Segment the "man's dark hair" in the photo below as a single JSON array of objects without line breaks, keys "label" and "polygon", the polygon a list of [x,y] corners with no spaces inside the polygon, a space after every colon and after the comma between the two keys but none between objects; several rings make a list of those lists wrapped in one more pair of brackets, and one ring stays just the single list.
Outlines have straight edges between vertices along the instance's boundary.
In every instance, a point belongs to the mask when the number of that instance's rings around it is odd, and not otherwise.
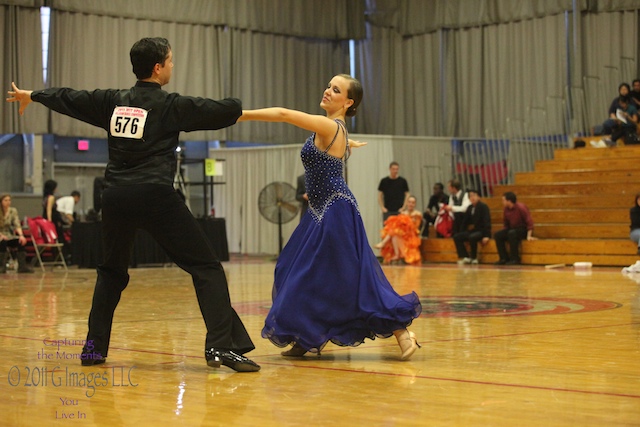
[{"label": "man's dark hair", "polygon": [[461,182],[457,179],[453,179],[449,181],[449,185],[454,188],[454,189],[459,190],[462,188]]},{"label": "man's dark hair", "polygon": [[441,192],[442,191],[444,190],[444,186],[443,183],[439,182],[438,182],[434,184],[434,187],[438,188]]},{"label": "man's dark hair", "polygon": [[511,203],[516,203],[517,199],[515,193],[511,192],[505,192],[503,195],[504,198],[508,201],[513,202]]},{"label": "man's dark hair", "polygon": [[389,166],[390,169],[393,166],[399,166],[399,163],[395,161],[392,161]]},{"label": "man's dark hair", "polygon": [[474,193],[479,196],[480,196],[480,192],[477,189],[473,188],[469,188],[471,189],[467,189],[467,193]]},{"label": "man's dark hair", "polygon": [[640,79],[635,79],[632,81],[632,85],[633,85],[637,82],[640,83]]},{"label": "man's dark hair", "polygon": [[620,96],[618,100],[619,103],[623,103],[628,104],[630,103],[630,96],[626,95],[624,96]]},{"label": "man's dark hair", "polygon": [[80,192],[74,190],[74,191],[71,192],[71,196],[74,197],[81,197]]},{"label": "man's dark hair", "polygon": [[156,37],[154,38],[144,38],[135,43],[130,50],[130,57],[134,73],[138,79],[145,79],[151,77],[154,68],[156,64],[163,64],[168,56],[171,47],[167,39]]}]

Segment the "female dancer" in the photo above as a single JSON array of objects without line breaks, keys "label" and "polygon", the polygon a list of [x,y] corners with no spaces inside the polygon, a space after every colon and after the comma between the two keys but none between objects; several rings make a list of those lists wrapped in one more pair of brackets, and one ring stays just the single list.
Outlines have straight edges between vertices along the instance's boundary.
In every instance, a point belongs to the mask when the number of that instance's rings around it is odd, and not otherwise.
[{"label": "female dancer", "polygon": [[421,305],[415,292],[402,296],[396,293],[384,275],[376,258],[369,246],[356,201],[344,180],[343,167],[351,149],[365,144],[348,140],[344,117],[354,115],[362,97],[362,88],[358,80],[343,74],[334,77],[324,91],[320,105],[326,112],[326,117],[282,108],[268,108],[257,110],[245,110],[238,121],[256,121],[285,122],[313,132],[302,148],[301,156],[305,169],[305,181],[309,202],[309,209],[280,255],[275,270],[272,307],[265,321],[262,336],[281,348],[293,343],[292,349],[281,353],[285,356],[300,357],[309,351],[319,353],[328,341],[344,346],[357,346],[367,338],[395,336],[402,352],[401,359],[408,359],[419,346],[413,333],[406,329],[413,319],[420,315]]}]

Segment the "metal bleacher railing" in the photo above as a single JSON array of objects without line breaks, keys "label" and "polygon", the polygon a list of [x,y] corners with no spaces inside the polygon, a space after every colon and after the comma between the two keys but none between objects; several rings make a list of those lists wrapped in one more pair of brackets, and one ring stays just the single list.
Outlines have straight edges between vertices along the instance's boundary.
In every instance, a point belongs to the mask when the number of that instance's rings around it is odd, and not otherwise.
[{"label": "metal bleacher railing", "polygon": [[533,171],[536,161],[552,159],[555,149],[573,147],[572,137],[589,136],[606,118],[609,105],[617,94],[618,85],[623,81],[630,82],[635,74],[636,59],[621,57],[620,66],[604,65],[598,76],[587,75],[582,78],[581,86],[577,85],[566,86],[563,96],[547,96],[544,106],[530,106],[523,117],[507,117],[504,130],[485,129],[485,139],[453,139],[451,160],[453,173],[462,183],[465,188],[477,188],[483,197],[493,196],[493,188],[500,184],[513,184],[515,173]]},{"label": "metal bleacher railing", "polygon": [[464,188],[476,188],[483,197],[492,197],[495,185],[512,184],[516,173],[534,170],[535,161],[552,159],[556,149],[569,147],[572,120],[566,107],[567,103],[563,97],[547,97],[545,107],[529,107],[525,113],[525,119],[506,118],[506,130],[503,134],[486,129],[484,139],[452,140],[452,158],[454,175],[462,182]]}]

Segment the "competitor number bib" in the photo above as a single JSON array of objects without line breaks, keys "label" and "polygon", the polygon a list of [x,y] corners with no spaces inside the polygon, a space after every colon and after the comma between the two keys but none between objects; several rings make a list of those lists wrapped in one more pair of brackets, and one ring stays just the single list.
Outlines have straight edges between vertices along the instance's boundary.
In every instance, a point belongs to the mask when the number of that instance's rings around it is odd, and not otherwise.
[{"label": "competitor number bib", "polygon": [[112,136],[133,139],[142,139],[146,122],[148,111],[137,107],[116,107],[113,112],[110,123],[110,132]]}]

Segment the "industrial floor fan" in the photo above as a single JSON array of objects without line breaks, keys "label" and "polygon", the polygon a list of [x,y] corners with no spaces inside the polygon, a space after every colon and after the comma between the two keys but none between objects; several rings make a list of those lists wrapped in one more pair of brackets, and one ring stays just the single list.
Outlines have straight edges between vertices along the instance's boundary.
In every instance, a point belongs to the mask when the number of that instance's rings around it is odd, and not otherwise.
[{"label": "industrial floor fan", "polygon": [[259,210],[262,216],[270,222],[278,224],[279,242],[279,254],[281,253],[283,246],[282,225],[294,219],[297,215],[299,208],[299,203],[296,199],[296,191],[293,186],[285,182],[272,182],[263,188],[259,195],[258,202]]}]

